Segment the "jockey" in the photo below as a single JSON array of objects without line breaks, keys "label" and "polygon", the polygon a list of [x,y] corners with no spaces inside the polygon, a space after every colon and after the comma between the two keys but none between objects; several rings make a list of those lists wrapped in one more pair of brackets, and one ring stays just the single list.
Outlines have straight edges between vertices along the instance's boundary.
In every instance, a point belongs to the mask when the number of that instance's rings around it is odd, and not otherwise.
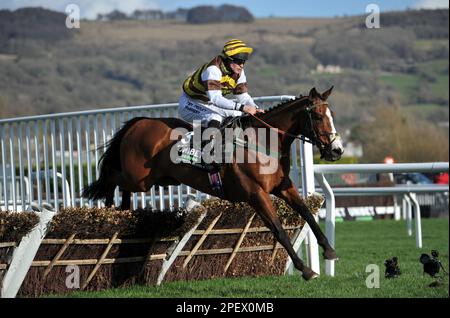
[{"label": "jockey", "polygon": [[[222,53],[201,67],[185,80],[183,84],[183,92],[179,100],[179,114],[182,119],[189,122],[196,120],[200,120],[203,127],[213,127],[218,128],[222,122],[226,117],[233,117],[240,116],[244,113],[254,114],[263,111],[259,109],[248,92],[248,87],[246,77],[244,70],[244,65],[253,51],[253,48],[247,46],[243,41],[236,39],[232,39],[224,45]],[[223,97],[231,93],[235,96],[236,102]]]}]

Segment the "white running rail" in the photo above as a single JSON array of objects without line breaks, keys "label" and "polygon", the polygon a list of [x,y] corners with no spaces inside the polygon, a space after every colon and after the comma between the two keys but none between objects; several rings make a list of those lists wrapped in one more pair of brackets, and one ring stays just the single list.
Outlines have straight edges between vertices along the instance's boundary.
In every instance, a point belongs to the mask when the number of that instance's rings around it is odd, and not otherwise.
[{"label": "white running rail", "polygon": [[[420,207],[415,197],[415,193],[449,192],[449,185],[408,185],[393,187],[379,187],[368,188],[364,187],[358,188],[331,188],[324,175],[329,174],[356,173],[366,173],[370,172],[375,173],[414,172],[428,172],[433,173],[449,171],[449,162],[432,162],[430,163],[410,163],[388,164],[346,164],[314,165],[314,172],[315,177],[326,197],[326,235],[331,245],[335,248],[335,195],[347,196],[368,195],[404,194],[409,205],[407,216],[407,220],[408,234],[411,235],[411,202],[414,206],[415,210],[415,224],[416,246],[422,248],[422,237]],[[326,274],[332,276],[335,274],[335,262],[326,260]]]}]

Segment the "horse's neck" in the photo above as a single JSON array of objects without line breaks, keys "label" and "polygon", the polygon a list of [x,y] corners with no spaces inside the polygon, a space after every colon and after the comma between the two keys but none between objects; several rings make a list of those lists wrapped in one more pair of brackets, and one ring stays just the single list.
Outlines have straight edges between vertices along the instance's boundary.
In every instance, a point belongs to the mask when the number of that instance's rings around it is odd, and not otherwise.
[{"label": "horse's neck", "polygon": [[276,107],[272,110],[264,114],[261,118],[270,125],[281,130],[294,133],[300,133],[301,122],[299,126],[299,121],[302,121],[302,114],[308,100],[304,98],[300,98],[292,101],[287,102],[283,105]]},{"label": "horse's neck", "polygon": [[286,155],[290,153],[291,144],[296,139],[292,136],[296,136],[302,133],[305,126],[305,121],[306,119],[304,109],[308,99],[297,99],[284,106],[281,106],[265,114],[262,119],[271,126],[276,128],[283,132],[287,132],[288,134],[281,133],[281,149],[283,154]]}]

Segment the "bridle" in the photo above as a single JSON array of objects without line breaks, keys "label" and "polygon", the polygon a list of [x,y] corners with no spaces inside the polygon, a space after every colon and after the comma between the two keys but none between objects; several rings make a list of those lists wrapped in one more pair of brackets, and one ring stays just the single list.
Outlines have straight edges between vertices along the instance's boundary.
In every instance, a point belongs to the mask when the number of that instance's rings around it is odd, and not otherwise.
[{"label": "bridle", "polygon": [[328,107],[329,103],[325,101],[318,104],[314,104],[310,106],[306,106],[304,109],[308,116],[307,128],[311,134],[310,133],[311,137],[309,138],[302,135],[295,135],[285,131],[272,126],[263,120],[252,114],[248,114],[250,115],[265,126],[270,129],[276,129],[279,134],[287,136],[307,142],[318,147],[319,149],[324,150],[326,149],[326,145],[320,140],[319,136],[323,136],[330,135],[330,144],[335,140],[340,137],[338,133],[326,133],[318,134],[314,128],[312,116],[312,111],[316,108],[324,105]]},{"label": "bridle", "polygon": [[308,115],[309,120],[308,121],[309,130],[311,133],[311,138],[314,142],[313,145],[316,145],[319,149],[324,150],[326,149],[326,144],[325,146],[319,137],[324,136],[329,136],[330,138],[330,144],[334,142],[337,138],[341,138],[340,137],[338,133],[322,133],[318,134],[314,128],[312,116],[312,110],[317,107],[323,106],[327,106],[328,109],[330,107],[329,106],[328,102],[324,101],[324,102],[310,106],[307,106],[305,109]]}]

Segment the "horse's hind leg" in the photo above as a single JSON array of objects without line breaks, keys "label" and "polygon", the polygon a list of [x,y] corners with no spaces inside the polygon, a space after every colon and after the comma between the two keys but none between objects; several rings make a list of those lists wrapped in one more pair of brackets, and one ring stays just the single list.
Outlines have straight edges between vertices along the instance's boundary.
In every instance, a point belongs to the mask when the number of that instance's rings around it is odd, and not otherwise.
[{"label": "horse's hind leg", "polygon": [[303,200],[295,187],[291,182],[289,187],[280,191],[275,194],[279,197],[284,200],[295,210],[299,213],[304,220],[308,223],[316,238],[318,243],[324,250],[323,255],[325,259],[330,260],[335,260],[338,258],[336,253],[329,243],[328,239],[324,234]]},{"label": "horse's hind leg", "polygon": [[108,208],[110,208],[114,203],[114,190],[110,191],[109,191],[106,196],[105,202],[105,206]]},{"label": "horse's hind leg", "polygon": [[131,207],[131,192],[127,190],[122,190],[122,201],[120,209],[123,210],[129,210]]},{"label": "horse's hind leg", "polygon": [[302,261],[292,247],[289,236],[283,228],[269,195],[261,189],[251,196],[250,203],[260,216],[266,225],[274,234],[276,238],[285,249],[291,258],[295,267],[302,272],[302,277],[306,280],[313,279],[319,275],[313,271],[307,266]]},{"label": "horse's hind leg", "polygon": [[119,188],[122,193],[122,199],[120,207],[120,210],[129,210],[131,206],[131,192],[129,186],[129,182],[126,181],[129,180],[124,178],[124,174],[122,171],[121,175],[119,175],[117,184],[119,185]]}]

